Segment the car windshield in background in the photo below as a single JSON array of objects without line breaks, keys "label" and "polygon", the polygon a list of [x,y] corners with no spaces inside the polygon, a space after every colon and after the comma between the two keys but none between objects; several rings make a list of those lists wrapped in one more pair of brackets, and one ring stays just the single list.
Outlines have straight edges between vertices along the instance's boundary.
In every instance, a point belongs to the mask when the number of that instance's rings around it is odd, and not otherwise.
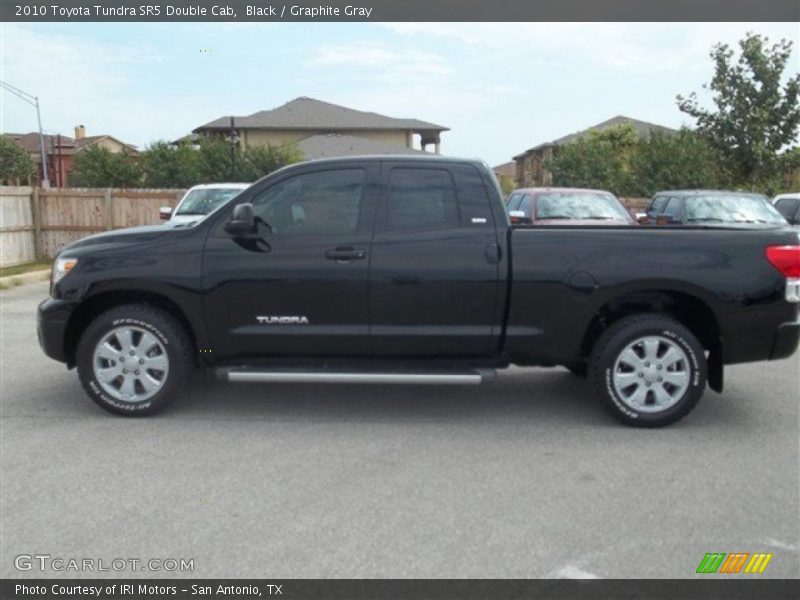
[{"label": "car windshield in background", "polygon": [[183,201],[176,213],[178,215],[207,215],[240,193],[243,190],[236,188],[208,188],[204,189],[197,189],[190,192]]},{"label": "car windshield in background", "polygon": [[706,222],[763,223],[770,224],[780,224],[786,222],[782,215],[773,207],[765,197],[742,195],[699,195],[686,198],[685,204],[685,223]]},{"label": "car windshield in background", "polygon": [[628,221],[629,217],[624,208],[611,194],[584,192],[549,192],[536,195],[536,218],[540,220],[549,219],[590,220],[611,220]]}]

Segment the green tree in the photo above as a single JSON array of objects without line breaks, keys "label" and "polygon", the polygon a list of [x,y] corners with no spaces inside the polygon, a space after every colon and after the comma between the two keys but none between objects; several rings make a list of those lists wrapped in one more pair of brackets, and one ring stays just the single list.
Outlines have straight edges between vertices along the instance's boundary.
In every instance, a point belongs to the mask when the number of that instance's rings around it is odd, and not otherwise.
[{"label": "green tree", "polygon": [[134,187],[142,184],[142,170],[139,162],[125,151],[114,153],[105,148],[98,146],[92,146],[76,154],[72,169],[70,173],[70,184],[79,187]]},{"label": "green tree", "polygon": [[142,156],[142,165],[146,175],[145,182],[148,187],[163,188],[187,188],[203,181],[200,170],[199,152],[189,144],[178,144],[174,145],[164,141],[157,141],[148,146]]},{"label": "green tree", "polygon": [[253,182],[287,165],[303,160],[303,154],[294,144],[280,147],[271,146],[250,148],[241,154],[241,161],[237,162],[238,179],[246,182]]},{"label": "green tree", "polygon": [[611,191],[619,195],[630,195],[635,186],[631,171],[631,159],[639,143],[639,137],[630,123],[591,132],[571,143],[558,147],[546,165],[553,175],[554,185],[560,186],[597,188]]},{"label": "green tree", "polygon": [[649,196],[660,190],[696,188],[716,188],[725,186],[723,175],[718,167],[714,152],[706,140],[691,130],[684,128],[674,135],[655,131],[647,138],[641,138],[631,159],[632,184],[631,195],[640,196]]},{"label": "green tree", "polygon": [[225,139],[211,138],[204,138],[197,144],[180,144],[174,145],[161,141],[151,144],[143,154],[142,159],[146,184],[152,187],[183,188],[202,183],[237,182],[252,182],[282,167],[303,159],[302,153],[294,146],[245,148],[235,147],[233,151],[229,143]]},{"label": "green tree", "polygon": [[507,175],[497,175],[496,178],[501,189],[503,196],[506,197],[516,188],[514,177]]},{"label": "green tree", "polygon": [[781,162],[784,167],[782,185],[778,192],[793,192],[800,189],[800,147],[793,147],[781,155]]},{"label": "green tree", "polygon": [[714,106],[710,109],[702,107],[695,93],[688,96],[677,96],[678,108],[697,120],[697,131],[708,140],[732,179],[739,184],[768,191],[778,185],[785,168],[781,159],[780,150],[796,141],[800,122],[800,74],[785,74],[792,49],[792,41],[784,40],[770,46],[769,39],[760,35],[749,33],[739,44],[739,56],[734,60],[735,51],[726,44],[715,44],[710,54],[714,62],[715,72],[711,82],[703,87],[711,91]]},{"label": "green tree", "polygon": [[554,185],[605,189],[621,196],[649,196],[660,190],[682,188],[713,188],[722,186],[725,180],[717,164],[716,156],[710,144],[703,138],[689,129],[682,129],[676,134],[654,131],[648,136],[639,136],[632,126],[626,124],[598,131],[594,131],[572,143],[557,148],[548,166],[553,174]]},{"label": "green tree", "polygon": [[31,178],[35,176],[36,168],[35,163],[28,153],[7,136],[3,135],[0,138],[0,181],[5,182],[16,182],[27,184]]},{"label": "green tree", "polygon": [[[235,148],[232,154],[230,143],[222,139],[209,138],[201,140],[197,148],[198,156],[199,173],[203,183],[233,182],[238,180],[238,171],[235,167],[234,161],[240,162],[240,152]],[[232,157],[236,153],[236,158]]]}]

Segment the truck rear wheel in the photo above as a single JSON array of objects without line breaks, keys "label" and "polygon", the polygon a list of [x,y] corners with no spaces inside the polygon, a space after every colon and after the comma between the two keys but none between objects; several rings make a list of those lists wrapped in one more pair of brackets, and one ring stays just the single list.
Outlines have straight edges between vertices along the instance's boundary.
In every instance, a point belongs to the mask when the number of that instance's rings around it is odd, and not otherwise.
[{"label": "truck rear wheel", "polygon": [[620,319],[603,332],[596,344],[590,362],[590,372],[595,391],[616,419],[628,425],[644,427],[660,427],[676,422],[689,413],[699,401],[705,389],[707,374],[706,359],[702,345],[688,329],[676,320],[656,314],[643,314]]},{"label": "truck rear wheel", "polygon": [[182,326],[166,312],[153,306],[137,304],[116,307],[96,317],[87,328],[80,340],[77,350],[77,364],[80,381],[88,395],[101,407],[116,414],[131,416],[149,415],[161,409],[185,387],[192,365],[191,344]]}]

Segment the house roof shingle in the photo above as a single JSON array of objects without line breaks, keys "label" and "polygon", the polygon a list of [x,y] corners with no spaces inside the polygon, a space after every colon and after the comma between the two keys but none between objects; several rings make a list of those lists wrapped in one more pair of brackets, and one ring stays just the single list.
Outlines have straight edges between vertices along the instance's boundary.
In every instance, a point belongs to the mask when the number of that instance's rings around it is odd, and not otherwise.
[{"label": "house roof shingle", "polygon": [[677,130],[664,126],[628,117],[622,115],[618,115],[586,129],[566,135],[553,141],[546,142],[530,148],[515,156],[515,159],[531,152],[550,146],[561,146],[575,141],[593,131],[597,131],[625,124],[631,124],[638,135],[643,137],[647,137],[654,131],[669,134],[676,134]]},{"label": "house roof shingle", "polygon": [[75,140],[76,145],[79,150],[92,145],[104,139],[109,139],[114,141],[123,146],[128,150],[135,153],[139,152],[136,146],[131,144],[126,143],[113,136],[106,134],[102,135],[88,136]]},{"label": "house roof shingle", "polygon": [[[364,112],[307,97],[300,97],[274,109],[261,111],[245,116],[234,117],[236,128],[271,129],[302,129],[327,131],[346,130],[383,130],[448,131],[447,127],[415,119],[399,119],[372,112]],[[192,130],[196,132],[207,130],[226,130],[230,128],[230,117],[221,117]]]},{"label": "house roof shingle", "polygon": [[[48,154],[53,152],[54,148],[56,152],[60,151],[63,154],[70,154],[76,152],[76,147],[75,140],[68,136],[61,136],[45,134],[44,139],[45,150]],[[38,153],[40,150],[39,132],[31,132],[24,134],[15,134],[7,133],[3,135],[12,139],[15,143],[26,151],[32,153]]]},{"label": "house roof shingle", "polygon": [[[124,146],[131,152],[138,153],[137,148],[131,144],[127,144],[110,135],[87,136],[77,140],[69,136],[62,135],[44,134],[44,140],[45,150],[47,154],[57,153],[66,154],[73,154],[106,138],[109,138]],[[25,134],[21,134],[5,133],[4,136],[9,137],[25,150],[31,153],[37,153],[40,151],[39,132],[32,132]]]}]

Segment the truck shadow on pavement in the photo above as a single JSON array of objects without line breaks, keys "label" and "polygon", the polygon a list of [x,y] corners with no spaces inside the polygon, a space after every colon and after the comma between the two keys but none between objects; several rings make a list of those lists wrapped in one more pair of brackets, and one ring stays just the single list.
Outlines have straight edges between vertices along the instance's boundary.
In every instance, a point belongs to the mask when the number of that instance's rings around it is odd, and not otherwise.
[{"label": "truck shadow on pavement", "polygon": [[[560,368],[516,369],[499,373],[496,382],[476,386],[307,384],[209,383],[199,377],[161,412],[145,419],[161,421],[199,420],[218,421],[268,421],[292,423],[372,423],[401,424],[405,423],[474,424],[494,423],[506,426],[535,424],[557,427],[607,427],[629,429],[615,421],[596,397],[588,380],[577,377]],[[5,416],[60,417],[79,419],[108,418],[122,423],[129,420],[105,412],[86,396],[73,372],[64,372],[44,378],[35,394],[36,400],[18,398],[19,392],[9,388],[4,410]],[[746,408],[751,404],[730,390],[721,396],[709,391],[690,417],[668,428],[745,425],[754,417]]]},{"label": "truck shadow on pavement", "polygon": [[476,386],[424,385],[272,384],[215,382],[211,385],[196,383],[163,411],[162,417],[329,421],[457,421],[465,419],[536,419],[582,421],[588,423],[606,419],[607,415],[594,396],[588,381],[574,376],[565,370],[553,368],[499,373],[496,381]]}]

